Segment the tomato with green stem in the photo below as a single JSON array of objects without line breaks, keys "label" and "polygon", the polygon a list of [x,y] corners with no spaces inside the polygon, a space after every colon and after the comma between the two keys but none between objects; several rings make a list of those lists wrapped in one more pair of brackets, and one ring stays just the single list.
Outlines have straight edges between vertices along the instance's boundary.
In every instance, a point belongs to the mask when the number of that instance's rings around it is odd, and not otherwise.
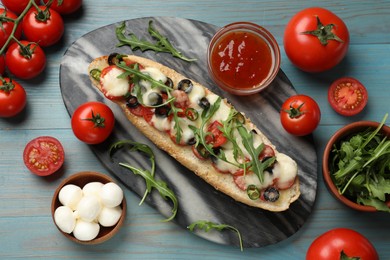
[{"label": "tomato with green stem", "polygon": [[345,228],[336,228],[328,231],[324,233],[315,239],[310,246],[307,252],[306,256],[306,260],[319,260],[348,259],[373,260],[378,260],[379,258],[378,254],[375,248],[372,244],[368,239],[358,232],[351,229]]},{"label": "tomato with green stem", "polygon": [[286,26],[284,34],[284,46],[286,54],[290,61],[296,66],[302,70],[308,72],[321,72],[330,69],[339,63],[345,56],[348,50],[350,41],[348,28],[342,19],[332,12],[326,9],[318,7],[311,7],[302,10],[293,16]]},{"label": "tomato with green stem", "polygon": [[35,77],[39,75],[45,69],[46,65],[46,56],[43,50],[38,44],[23,40],[14,43],[10,45],[6,53],[5,57],[6,65],[10,72],[17,77],[23,79],[30,79]]},{"label": "tomato with green stem", "polygon": [[71,119],[71,124],[73,132],[78,139],[88,144],[96,144],[101,143],[106,140],[111,133],[114,127],[115,122],[115,118],[113,113],[111,109],[106,105],[104,103],[92,101],[93,102],[87,102],[79,106],[74,112]]},{"label": "tomato with green stem", "polygon": [[[67,15],[75,12],[80,8],[82,4],[82,0],[54,0],[50,6],[50,8],[51,8],[59,13],[59,14],[63,15]],[[46,5],[50,0],[43,0],[43,1]]]},{"label": "tomato with green stem", "polygon": [[289,133],[298,136],[304,136],[309,134],[313,132],[317,127],[320,121],[321,117],[321,112],[319,107],[316,101],[312,98],[306,95],[299,94],[289,97],[283,104],[280,113],[280,117],[281,123],[285,130]]},{"label": "tomato with green stem", "polygon": [[[0,34],[0,49],[4,46],[7,41],[7,40],[11,35],[15,25],[14,22],[17,18],[16,14],[9,10],[5,10],[4,8],[0,8],[0,27],[1,25]],[[18,25],[13,35],[16,39],[20,39],[20,38],[22,34],[22,26]]]},{"label": "tomato with green stem", "polygon": [[23,87],[17,82],[8,78],[4,78],[0,77],[0,117],[12,117],[20,113],[24,108],[26,104],[27,100],[27,96],[25,91]]},{"label": "tomato with green stem", "polygon": [[[13,12],[18,15],[22,13],[27,6],[31,0],[1,0],[2,4],[9,10]],[[34,0],[35,4],[38,4],[40,0]]]},{"label": "tomato with green stem", "polygon": [[39,6],[39,8],[34,7],[29,10],[24,17],[22,23],[23,33],[27,40],[38,43],[40,46],[45,47],[53,45],[58,42],[61,38],[64,32],[64,23],[62,18],[60,14],[54,10],[45,6]]},{"label": "tomato with green stem", "polygon": [[359,113],[363,110],[366,105],[368,101],[368,94],[367,90],[361,82],[354,78],[350,77],[344,77],[334,81],[331,85],[328,90],[328,101],[332,108],[338,113],[345,116],[351,116],[355,115]]}]

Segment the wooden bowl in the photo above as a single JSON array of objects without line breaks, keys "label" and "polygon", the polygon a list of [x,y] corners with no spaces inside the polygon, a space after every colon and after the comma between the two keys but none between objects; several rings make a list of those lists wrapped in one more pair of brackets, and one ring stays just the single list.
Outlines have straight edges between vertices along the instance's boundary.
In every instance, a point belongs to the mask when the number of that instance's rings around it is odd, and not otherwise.
[{"label": "wooden bowl", "polygon": [[[353,209],[360,211],[369,212],[374,212],[378,210],[375,207],[362,205],[355,202],[340,194],[338,190],[331,177],[329,167],[329,162],[331,159],[331,152],[335,143],[338,143],[348,136],[352,134],[366,130],[368,128],[376,129],[380,123],[371,121],[359,121],[347,125],[338,130],[330,139],[327,144],[324,151],[322,163],[322,171],[324,180],[331,194],[341,202],[347,206]],[[390,127],[384,125],[380,131],[387,136],[390,137]]]},{"label": "wooden bowl", "polygon": [[[73,184],[83,188],[87,183],[92,182],[100,182],[104,184],[110,182],[114,182],[114,180],[108,176],[101,173],[89,171],[84,171],[72,175],[62,181],[55,191],[53,197],[51,207],[51,212],[54,223],[54,213],[57,208],[62,205],[58,197],[61,188],[68,184]],[[59,229],[57,225],[56,226],[63,235],[69,239],[77,243],[89,245],[93,245],[102,243],[108,240],[114,236],[118,232],[122,225],[125,219],[127,206],[125,197],[124,196],[121,204],[122,214],[117,224],[111,227],[106,227],[100,226],[100,230],[99,233],[95,239],[88,241],[82,241],[75,238],[72,233],[70,234],[64,232]]]}]

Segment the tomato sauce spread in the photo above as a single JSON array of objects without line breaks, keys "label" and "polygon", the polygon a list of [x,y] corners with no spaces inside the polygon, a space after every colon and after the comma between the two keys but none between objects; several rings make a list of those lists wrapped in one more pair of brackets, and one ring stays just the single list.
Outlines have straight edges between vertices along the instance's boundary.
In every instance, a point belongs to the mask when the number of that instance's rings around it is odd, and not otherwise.
[{"label": "tomato sauce spread", "polygon": [[232,32],[225,34],[216,44],[211,54],[211,65],[215,73],[215,77],[229,87],[237,89],[249,89],[254,87],[266,79],[271,71],[273,63],[273,59],[270,48],[263,38],[251,32],[245,31],[232,31]]}]

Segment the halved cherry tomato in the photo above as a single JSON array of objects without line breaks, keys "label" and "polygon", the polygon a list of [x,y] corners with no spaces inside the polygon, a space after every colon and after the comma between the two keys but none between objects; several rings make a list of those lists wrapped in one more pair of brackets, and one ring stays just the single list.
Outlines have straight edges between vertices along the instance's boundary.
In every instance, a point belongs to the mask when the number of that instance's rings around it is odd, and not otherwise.
[{"label": "halved cherry tomato", "polygon": [[308,96],[304,95],[294,95],[287,99],[283,104],[280,112],[280,116],[281,122],[286,131],[293,135],[302,136],[307,135],[313,132],[319,124],[321,116],[321,112],[319,107],[315,100]]},{"label": "halved cherry tomato", "polygon": [[24,150],[23,156],[24,162],[27,168],[33,173],[39,176],[47,176],[52,174],[61,168],[64,162],[65,153],[60,141],[53,137],[49,136],[42,136],[34,139],[29,142],[26,146]]},{"label": "halved cherry tomato", "polygon": [[209,133],[206,137],[206,143],[208,144],[212,144],[214,148],[220,147],[221,146],[227,142],[227,138],[224,136],[222,132],[219,128],[224,126],[223,125],[223,124],[217,121],[214,121],[208,126],[207,131]]},{"label": "halved cherry tomato", "polygon": [[367,103],[368,99],[368,94],[366,89],[363,84],[356,79],[351,77],[343,77],[333,82],[329,88],[328,93],[328,100],[332,108],[338,113],[345,116],[351,116],[355,115],[359,113],[363,110]]},{"label": "halved cherry tomato", "polygon": [[105,104],[100,102],[95,102],[87,102],[79,106],[74,112],[71,119],[71,123],[72,129],[76,137],[80,140],[88,144],[96,144],[101,143],[108,138],[112,131],[114,127],[115,122],[115,118],[113,113],[111,109]]}]

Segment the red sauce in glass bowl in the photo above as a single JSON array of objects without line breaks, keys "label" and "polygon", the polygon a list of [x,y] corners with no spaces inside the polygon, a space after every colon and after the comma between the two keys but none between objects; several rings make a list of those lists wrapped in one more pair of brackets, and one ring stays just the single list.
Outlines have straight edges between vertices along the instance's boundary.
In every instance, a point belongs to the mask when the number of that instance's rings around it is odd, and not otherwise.
[{"label": "red sauce in glass bowl", "polygon": [[214,81],[223,89],[231,93],[239,95],[246,95],[258,92],[268,86],[276,76],[280,66],[280,54],[278,45],[272,35],[262,27],[251,23],[242,22],[228,25],[216,33],[210,43],[208,53],[208,66],[210,74]]}]

